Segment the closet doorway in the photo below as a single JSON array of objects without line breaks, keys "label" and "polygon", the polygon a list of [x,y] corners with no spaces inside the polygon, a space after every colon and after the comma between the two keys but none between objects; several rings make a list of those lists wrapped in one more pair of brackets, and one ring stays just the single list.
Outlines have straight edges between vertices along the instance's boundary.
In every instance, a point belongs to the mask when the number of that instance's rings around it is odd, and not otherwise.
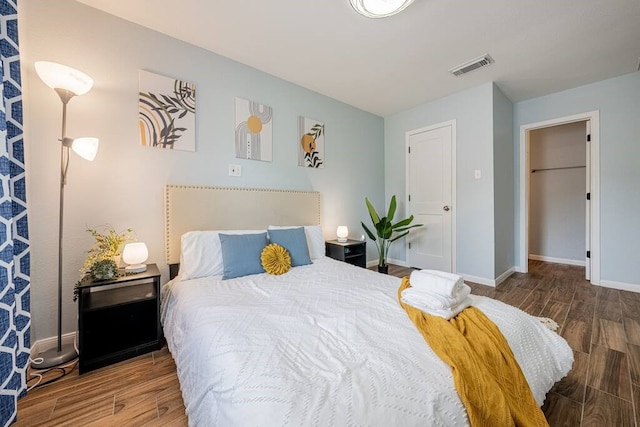
[{"label": "closet doorway", "polygon": [[523,272],[528,271],[528,259],[584,266],[586,279],[595,284],[599,283],[599,211],[598,184],[599,180],[598,165],[599,152],[598,111],[522,126],[521,135],[520,192],[521,196],[520,213],[520,265]]}]

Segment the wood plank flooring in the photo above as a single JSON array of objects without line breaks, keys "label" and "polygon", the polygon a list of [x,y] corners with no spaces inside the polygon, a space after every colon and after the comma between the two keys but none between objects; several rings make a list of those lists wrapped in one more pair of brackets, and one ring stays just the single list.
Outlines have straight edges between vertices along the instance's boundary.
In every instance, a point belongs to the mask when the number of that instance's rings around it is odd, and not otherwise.
[{"label": "wood plank flooring", "polygon": [[569,375],[555,385],[547,395],[543,409],[551,426],[640,426],[638,413],[640,401],[640,348],[636,344],[640,338],[640,294],[594,286],[584,279],[584,268],[534,261],[530,261],[528,274],[514,274],[495,289],[471,283],[472,293],[491,297],[508,303],[536,316],[550,317],[560,325],[559,334],[565,338],[574,351],[574,365]]},{"label": "wood plank flooring", "polygon": [[[584,279],[584,268],[531,261],[529,273],[513,275],[496,288],[470,283],[474,294],[492,297],[520,308],[533,315],[553,318],[560,326],[559,333],[567,340],[574,351],[575,361],[572,371],[548,393],[543,409],[551,426],[640,426],[640,294],[592,286]],[[167,348],[79,376],[76,368],[58,382],[33,389],[18,403],[18,426],[187,426],[187,420],[173,361]],[[391,265],[389,273],[399,277],[409,274],[411,269]]]},{"label": "wood plank flooring", "polygon": [[76,367],[67,375],[54,383],[33,389],[18,402],[18,421],[14,426],[187,426],[187,419],[176,373],[176,367],[165,345],[163,349],[84,374],[80,376]]}]

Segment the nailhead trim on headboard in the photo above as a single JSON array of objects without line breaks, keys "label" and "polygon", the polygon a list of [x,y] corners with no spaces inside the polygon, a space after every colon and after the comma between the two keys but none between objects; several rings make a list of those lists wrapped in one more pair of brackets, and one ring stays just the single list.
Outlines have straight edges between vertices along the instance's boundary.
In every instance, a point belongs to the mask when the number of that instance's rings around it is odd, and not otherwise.
[{"label": "nailhead trim on headboard", "polygon": [[[208,223],[206,214],[210,213],[211,205],[207,206],[207,202],[215,204],[216,198],[224,199],[224,194],[248,194],[248,199],[241,198],[241,203],[246,203],[248,207],[251,202],[256,203],[256,199],[260,197],[260,208],[266,218],[266,224],[260,224],[259,229],[268,225],[313,225],[320,224],[320,192],[295,190],[205,186],[185,185],[174,185],[170,184],[165,186],[165,250],[167,263],[177,263],[179,259],[179,253],[170,252],[177,246],[179,252],[179,240],[182,234],[190,229],[180,231],[175,228],[184,228],[184,224],[172,224],[172,214],[181,207],[172,205],[172,195],[184,190],[184,194],[192,193],[197,189],[198,196],[187,204],[196,208],[201,207],[203,211],[203,221],[195,225],[196,229],[228,229],[224,222],[232,222],[238,215],[238,210],[241,206],[226,207],[216,213],[221,212],[230,216],[222,219],[222,224]],[[282,197],[276,197],[272,199],[261,197],[271,193],[278,195],[292,195],[291,206],[282,205]],[[272,216],[283,212],[283,216],[289,218],[290,224],[281,224]],[[192,210],[184,212],[191,216],[198,215]],[[238,224],[235,228],[252,228],[252,226],[244,227]]]}]

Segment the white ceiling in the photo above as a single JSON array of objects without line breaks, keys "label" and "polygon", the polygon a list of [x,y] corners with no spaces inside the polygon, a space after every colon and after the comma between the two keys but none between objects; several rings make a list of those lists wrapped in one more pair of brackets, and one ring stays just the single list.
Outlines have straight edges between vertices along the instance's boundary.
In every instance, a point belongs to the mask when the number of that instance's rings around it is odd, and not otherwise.
[{"label": "white ceiling", "polygon": [[[381,116],[386,116],[494,80],[508,98],[516,102],[636,71],[640,55],[640,0],[417,0],[402,13],[385,19],[367,19],[355,13],[347,0],[77,0],[82,3],[217,53],[302,86]],[[488,52],[496,62],[462,77],[454,77],[446,70]]]}]

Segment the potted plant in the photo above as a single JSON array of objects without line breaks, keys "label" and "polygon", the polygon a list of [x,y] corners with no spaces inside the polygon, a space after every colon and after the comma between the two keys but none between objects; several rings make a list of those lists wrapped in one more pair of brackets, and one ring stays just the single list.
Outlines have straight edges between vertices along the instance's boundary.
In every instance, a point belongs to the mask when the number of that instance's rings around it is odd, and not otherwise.
[{"label": "potted plant", "polygon": [[393,194],[386,217],[380,218],[370,201],[365,196],[365,200],[375,231],[375,235],[362,221],[361,223],[369,238],[373,240],[377,247],[379,256],[378,267],[378,272],[388,274],[387,257],[390,245],[395,241],[407,235],[411,228],[419,227],[423,224],[411,224],[414,218],[413,215],[394,224],[393,220],[396,210],[396,198]]},{"label": "potted plant", "polygon": [[106,225],[99,227],[85,230],[93,236],[95,240],[93,245],[87,253],[87,257],[80,271],[81,279],[74,285],[74,301],[76,301],[78,296],[78,286],[85,278],[89,277],[94,280],[106,280],[111,279],[119,274],[118,270],[120,262],[121,252],[124,244],[128,241],[132,240],[132,229],[127,229],[123,231],[117,231],[110,225]]}]

